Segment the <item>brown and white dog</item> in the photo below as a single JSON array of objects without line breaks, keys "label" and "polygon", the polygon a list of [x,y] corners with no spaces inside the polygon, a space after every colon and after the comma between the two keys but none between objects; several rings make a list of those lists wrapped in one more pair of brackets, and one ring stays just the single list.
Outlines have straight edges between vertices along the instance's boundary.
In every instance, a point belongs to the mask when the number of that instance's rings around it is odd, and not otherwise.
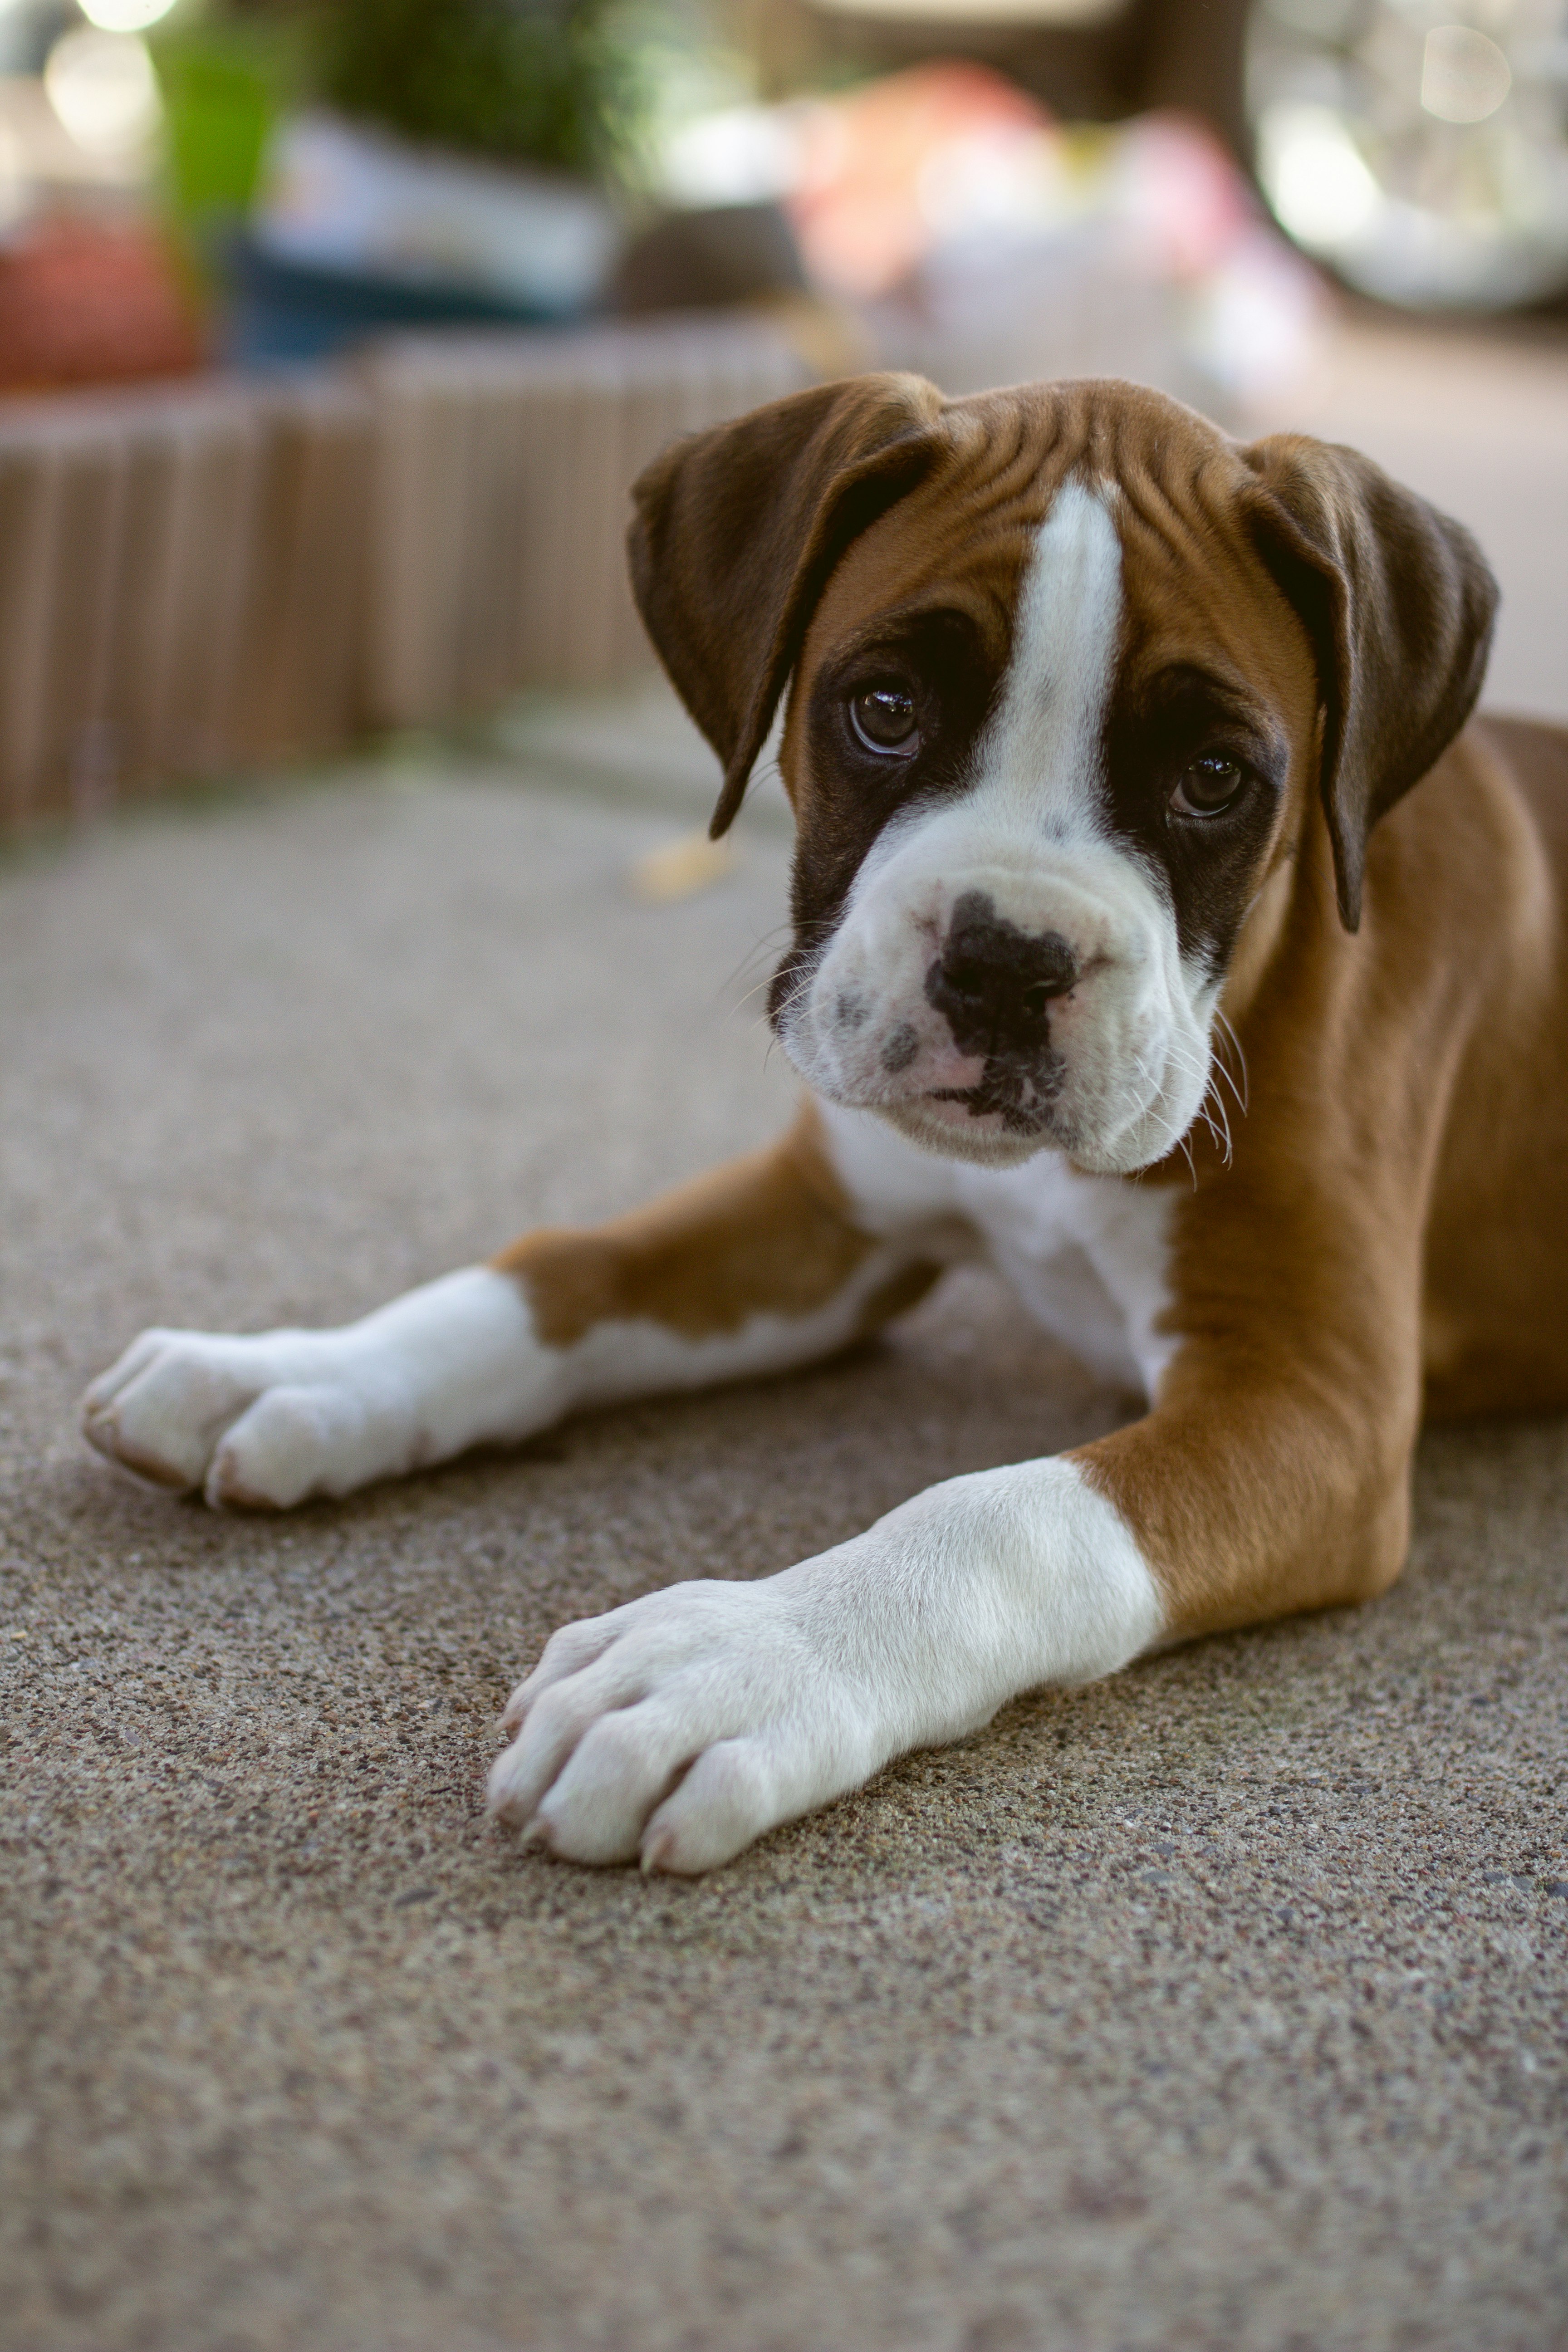
[{"label": "brown and white dog", "polygon": [[[1114,382],[1047,384],[949,402],[919,379],[880,375],[818,388],[670,448],[638,483],[631,555],[642,612],[675,684],[727,769],[714,831],[729,824],[786,688],[782,766],[798,821],[793,940],[773,986],[771,1021],[810,1098],[784,1141],[596,1232],[541,1231],[342,1329],[237,1338],[151,1330],[88,1393],[87,1434],[122,1465],[219,1504],[286,1506],[537,1430],[580,1405],[756,1374],[824,1357],[910,1306],[956,1257],[986,1255],[1053,1331],[1148,1394],[1145,1416],[1077,1452],[943,1482],[833,1550],[759,1582],[686,1581],[557,1633],[510,1703],[490,1803],[566,1857],[698,1872],[866,1779],[899,1752],[969,1732],[1020,1690],[1100,1676],[1159,1644],[1384,1591],[1406,1554],[1412,1450],[1421,1412],[1562,1406],[1568,1388],[1568,733],[1470,716],[1484,667],[1496,590],[1469,537],[1352,452],[1287,436],[1243,446],[1164,397]],[[1216,1108],[1222,1050],[1241,1099]]]}]

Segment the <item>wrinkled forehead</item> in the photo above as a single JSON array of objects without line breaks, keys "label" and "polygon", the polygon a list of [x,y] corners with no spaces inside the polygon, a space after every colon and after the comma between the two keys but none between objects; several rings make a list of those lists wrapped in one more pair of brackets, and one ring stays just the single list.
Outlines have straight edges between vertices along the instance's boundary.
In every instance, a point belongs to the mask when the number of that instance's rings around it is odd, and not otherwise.
[{"label": "wrinkled forehead", "polygon": [[1101,635],[1119,694],[1131,695],[1158,673],[1194,667],[1264,701],[1291,730],[1310,729],[1318,698],[1308,634],[1252,543],[1242,495],[1249,478],[1237,450],[1201,421],[1165,403],[1156,433],[1128,432],[1110,402],[1087,418],[996,410],[974,419],[924,481],[852,543],[831,579],[805,639],[802,676],[934,613],[962,615],[977,659],[994,682],[1056,628]]},{"label": "wrinkled forehead", "polygon": [[809,626],[803,650],[803,671],[900,621],[929,612],[957,613],[973,625],[978,652],[994,674],[1005,668],[1014,636],[1014,608],[1039,530],[1066,469],[1051,467],[1047,452],[1034,466],[1023,461],[1019,450],[998,451],[987,444],[951,456],[852,543],[837,565]]}]

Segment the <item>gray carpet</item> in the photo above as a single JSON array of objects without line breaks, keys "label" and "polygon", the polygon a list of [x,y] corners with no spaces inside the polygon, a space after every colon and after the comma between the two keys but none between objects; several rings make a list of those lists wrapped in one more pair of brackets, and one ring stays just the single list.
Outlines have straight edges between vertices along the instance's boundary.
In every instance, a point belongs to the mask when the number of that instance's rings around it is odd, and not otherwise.
[{"label": "gray carpet", "polygon": [[1026,1699],[963,1747],[898,1764],[868,1790],[691,1885],[557,1865],[485,1828],[478,1795],[500,1699],[552,1626],[678,1576],[759,1574],[844,1536],[930,1478],[1079,1440],[1122,1412],[976,1275],[952,1280],[887,1343],[803,1378],[591,1419],[537,1443],[281,1520],[220,1518],[119,1478],[74,1436],[78,1390],[147,1320],[239,1327],[341,1317],[499,1244],[527,1221],[608,1212],[774,1127],[788,1089],[743,999],[781,910],[782,838],[753,824],[736,875],[677,906],[634,904],[626,868],[681,820],[419,762],[262,798],[133,818],[69,852],[0,867],[0,1644],[6,1681],[0,2338],[16,2352],[374,2352],[595,2347],[722,2352],[1500,2352],[1568,2343],[1564,1998],[1568,1991],[1568,1427],[1506,1425],[1427,1438],[1409,1573],[1380,1605],[1207,1642],[1084,1692]]}]

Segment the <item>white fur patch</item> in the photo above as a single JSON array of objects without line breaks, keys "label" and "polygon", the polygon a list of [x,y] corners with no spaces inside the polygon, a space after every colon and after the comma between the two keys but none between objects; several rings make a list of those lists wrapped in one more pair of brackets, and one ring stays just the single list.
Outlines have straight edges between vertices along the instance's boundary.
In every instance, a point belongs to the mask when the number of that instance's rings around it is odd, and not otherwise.
[{"label": "white fur patch", "polygon": [[641,1858],[644,1867],[698,1873],[725,1861],[763,1832],[858,1786],[898,1753],[956,1738],[985,1723],[1010,1696],[1041,1684],[1084,1682],[1111,1671],[1161,1641],[1166,1616],[1154,1579],[1121,1517],[1069,1462],[1050,1459],[955,1478],[926,1490],[846,1544],[756,1584],[693,1580],[640,1599],[559,1633],[510,1702],[504,1722],[514,1738],[489,1774],[491,1810],[567,1857],[599,1864]]},{"label": "white fur patch", "polygon": [[1059,841],[1103,840],[1101,736],[1112,679],[1122,611],[1121,548],[1106,497],[1073,480],[1064,484],[1039,530],[1016,608],[1012,655],[1002,703],[981,754],[981,783],[972,804],[978,817]]},{"label": "white fur patch", "polygon": [[[1041,1151],[1016,1167],[994,1169],[935,1158],[872,1116],[823,1105],[821,1114],[824,1144],[863,1229],[902,1241],[911,1252],[950,1259],[967,1254],[985,1256],[1004,1276],[1027,1311],[1104,1381],[1142,1392],[1151,1403],[1180,1339],[1161,1328],[1171,1301],[1167,1242],[1173,1198],[1167,1187],[1079,1173],[1058,1153]],[[971,1253],[954,1242],[954,1220],[973,1238]]]}]

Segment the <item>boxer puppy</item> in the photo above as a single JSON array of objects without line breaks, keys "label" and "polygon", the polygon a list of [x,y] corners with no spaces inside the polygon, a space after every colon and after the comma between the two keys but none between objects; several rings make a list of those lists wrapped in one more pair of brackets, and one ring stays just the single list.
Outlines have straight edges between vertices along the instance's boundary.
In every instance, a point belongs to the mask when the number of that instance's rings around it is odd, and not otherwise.
[{"label": "boxer puppy", "polygon": [[539,1232],[342,1329],[237,1338],[149,1331],[88,1392],[87,1435],[131,1470],[222,1505],[282,1507],[539,1430],[577,1406],[775,1370],[826,1356],[909,1307],[956,1256],[986,1255],[1048,1327],[1148,1397],[1144,1417],[1077,1451],[938,1484],[835,1549],[757,1582],[687,1581],[557,1632],[508,1706],[492,1809],[565,1857],[697,1873],[866,1779],[899,1752],[970,1732],[1018,1691],[1100,1676],[1160,1644],[1383,1591],[1406,1555],[1412,1451],[1421,1412],[1542,1407],[1568,1400],[1568,734],[1495,720],[1465,728],[1482,679],[1496,589],[1470,538],[1352,452],[1285,436],[1243,446],[1163,396],[1119,383],[1050,383],[949,402],[918,378],[877,376],[817,388],[669,448],[637,483],[630,552],[642,614],[673,681],[725,767],[714,833],[731,824],[781,697],[788,697],[781,763],[798,823],[791,941],[772,987],[771,1023],[809,1093],[784,1140],[595,1232]]}]

